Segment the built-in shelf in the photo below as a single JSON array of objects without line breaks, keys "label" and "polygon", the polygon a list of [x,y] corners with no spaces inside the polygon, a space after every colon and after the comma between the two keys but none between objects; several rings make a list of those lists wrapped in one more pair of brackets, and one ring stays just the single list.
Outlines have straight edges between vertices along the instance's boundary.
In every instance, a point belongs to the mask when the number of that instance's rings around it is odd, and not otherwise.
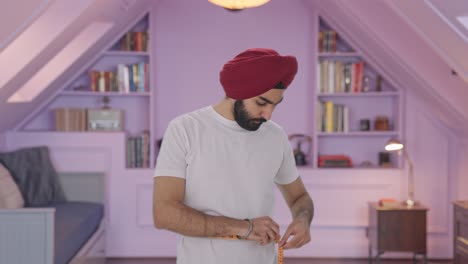
[{"label": "built-in shelf", "polygon": [[321,52],[317,54],[319,55],[317,56],[322,57],[359,57],[361,56],[360,53],[356,52]]},{"label": "built-in shelf", "polygon": [[36,134],[38,135],[42,133],[43,134],[47,134],[53,136],[53,132],[62,135],[70,136],[70,137],[82,135],[98,136],[99,135],[106,135],[106,136],[111,134],[114,135],[118,134],[125,133],[124,131],[94,131],[88,130],[78,131],[72,130],[74,131],[67,131],[47,130],[27,130],[23,132],[25,133]]},{"label": "built-in shelf", "polygon": [[391,136],[397,136],[399,132],[395,131],[354,131],[352,132],[319,132],[318,131],[317,136],[322,137],[371,137],[386,136],[384,137]]},{"label": "built-in shelf", "polygon": [[299,172],[304,171],[310,171],[329,170],[336,169],[340,170],[344,169],[365,170],[398,170],[401,168],[393,167],[389,167],[371,166],[367,167],[363,166],[359,166],[355,165],[354,167],[342,167],[344,168],[338,167],[321,167],[315,168],[310,165],[305,165],[307,166],[297,166],[297,168]]},{"label": "built-in shelf", "polygon": [[371,167],[359,166],[355,166],[353,167],[319,167],[313,170],[321,171],[319,170],[341,170],[345,169],[350,170],[348,169],[357,170],[395,170],[399,168],[393,167]]},{"label": "built-in shelf", "polygon": [[138,179],[143,180],[152,179],[154,176],[154,167],[150,167],[152,168],[125,168],[122,170],[123,174],[124,174],[132,175],[130,176],[134,178],[132,179]]},{"label": "built-in shelf", "polygon": [[321,93],[317,95],[319,98],[328,97],[384,97],[395,96],[399,96],[399,92],[389,91],[385,91],[381,92],[368,92],[348,93]]},{"label": "built-in shelf", "polygon": [[130,171],[134,172],[135,171],[141,172],[142,175],[140,176],[153,176],[154,170],[154,168],[142,167],[136,167],[132,168],[126,167],[125,170],[130,172]]},{"label": "built-in shelf", "polygon": [[[368,172],[374,170],[380,174],[385,174],[402,166],[402,160],[400,156],[393,155],[391,162],[392,168],[378,166],[381,162],[384,143],[393,138],[401,138],[403,113],[402,112],[402,101],[404,94],[401,93],[400,87],[395,87],[379,70],[374,67],[362,50],[352,46],[344,37],[322,18],[318,17],[318,38],[317,53],[314,53],[316,64],[314,69],[317,78],[313,95],[314,99],[312,110],[315,117],[310,119],[316,122],[308,127],[316,128],[311,132],[314,142],[309,160],[311,169],[307,168],[300,168],[303,173],[312,175],[351,174],[357,178],[362,171]],[[318,159],[319,155],[341,155],[350,160],[355,167],[333,168],[319,167]],[[373,130],[379,120],[384,118],[387,123],[385,127],[392,130]],[[358,130],[365,125],[361,125],[368,120],[367,127],[372,130],[364,131]],[[358,166],[367,164],[371,166]]]},{"label": "built-in shelf", "polygon": [[128,93],[120,92],[101,92],[81,91],[64,91],[60,94],[62,95],[73,96],[98,96],[96,97],[103,96],[115,96],[130,97],[134,96],[135,97],[147,97],[151,96],[149,92],[126,92]]},{"label": "built-in shelf", "polygon": [[112,56],[148,56],[150,55],[149,52],[137,51],[119,51],[115,50],[117,51],[108,51],[103,53],[103,55]]}]

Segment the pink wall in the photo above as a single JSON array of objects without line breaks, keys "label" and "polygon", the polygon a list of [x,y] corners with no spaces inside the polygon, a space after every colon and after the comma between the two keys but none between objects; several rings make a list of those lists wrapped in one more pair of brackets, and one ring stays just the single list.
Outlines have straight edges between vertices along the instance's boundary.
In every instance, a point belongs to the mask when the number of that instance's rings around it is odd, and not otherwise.
[{"label": "pink wall", "polygon": [[[2,21],[3,23],[0,24],[0,51],[5,47],[26,28],[41,14],[50,3],[50,0],[20,0],[18,1],[6,1],[2,3],[2,11],[0,12]],[[14,10],[14,12],[10,11]]]},{"label": "pink wall", "polygon": [[453,167],[453,174],[451,175],[453,183],[453,194],[452,196],[454,200],[468,200],[468,193],[467,189],[468,183],[468,137],[462,138],[454,136],[454,148],[455,150],[452,156],[454,166]]},{"label": "pink wall", "polygon": [[285,101],[278,107],[272,119],[291,130],[288,132],[305,132],[308,123],[306,115],[309,100],[304,95],[310,86],[310,64],[313,28],[307,10],[301,1],[274,0],[264,7],[236,12],[230,12],[213,5],[207,1],[161,1],[157,6],[155,39],[156,57],[156,128],[159,133],[163,132],[169,120],[180,114],[217,102],[225,96],[219,81],[219,72],[224,63],[243,50],[254,47],[267,47],[275,49],[281,54],[291,54],[297,57],[299,64],[299,71],[291,87],[286,93]]}]

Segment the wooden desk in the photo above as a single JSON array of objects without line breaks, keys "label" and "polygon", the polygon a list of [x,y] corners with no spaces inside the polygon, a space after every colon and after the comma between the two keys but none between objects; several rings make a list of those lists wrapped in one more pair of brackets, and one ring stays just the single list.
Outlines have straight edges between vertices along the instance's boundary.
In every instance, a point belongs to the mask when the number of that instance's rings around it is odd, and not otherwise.
[{"label": "wooden desk", "polygon": [[369,226],[367,230],[367,235],[369,239],[369,263],[372,263],[374,258],[373,251],[375,249],[377,253],[375,257],[376,263],[380,263],[380,256],[386,251],[409,252],[413,252],[413,264],[417,261],[416,255],[422,255],[423,264],[427,262],[427,255],[426,236],[427,238],[426,226],[427,208],[419,204],[410,208],[405,205],[393,207],[381,207],[374,201],[369,204]]},{"label": "wooden desk", "polygon": [[455,201],[454,204],[454,264],[463,264],[468,263],[468,201]]}]

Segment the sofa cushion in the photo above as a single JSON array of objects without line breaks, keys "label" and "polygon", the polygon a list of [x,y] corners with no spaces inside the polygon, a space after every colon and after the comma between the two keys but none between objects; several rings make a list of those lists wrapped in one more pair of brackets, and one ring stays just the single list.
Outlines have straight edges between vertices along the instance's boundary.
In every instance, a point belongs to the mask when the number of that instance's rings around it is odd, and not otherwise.
[{"label": "sofa cushion", "polygon": [[47,206],[50,202],[62,202],[67,201],[57,173],[50,160],[48,147],[44,146],[39,147],[34,147],[24,148],[9,152],[0,153],[0,160],[10,172],[15,181],[18,185],[20,191],[25,201],[25,207]]},{"label": "sofa cushion", "polygon": [[69,202],[49,205],[56,209],[55,216],[55,264],[67,264],[78,252],[94,233],[98,228],[103,216],[103,205],[98,203],[71,201]]},{"label": "sofa cushion", "polygon": [[0,161],[0,208],[5,209],[15,209],[24,207],[24,200],[19,190],[17,185],[14,181],[10,173],[4,166]]}]

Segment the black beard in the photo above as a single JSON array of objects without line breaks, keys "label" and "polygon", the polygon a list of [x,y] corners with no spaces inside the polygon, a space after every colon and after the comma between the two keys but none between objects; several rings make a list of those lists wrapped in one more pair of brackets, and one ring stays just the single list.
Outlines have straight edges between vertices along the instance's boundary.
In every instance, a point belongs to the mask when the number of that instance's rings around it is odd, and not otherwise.
[{"label": "black beard", "polygon": [[234,104],[234,117],[239,126],[249,131],[254,131],[258,130],[262,123],[266,122],[267,120],[263,118],[251,118],[249,114],[245,108],[245,106],[242,100],[236,100]]}]

